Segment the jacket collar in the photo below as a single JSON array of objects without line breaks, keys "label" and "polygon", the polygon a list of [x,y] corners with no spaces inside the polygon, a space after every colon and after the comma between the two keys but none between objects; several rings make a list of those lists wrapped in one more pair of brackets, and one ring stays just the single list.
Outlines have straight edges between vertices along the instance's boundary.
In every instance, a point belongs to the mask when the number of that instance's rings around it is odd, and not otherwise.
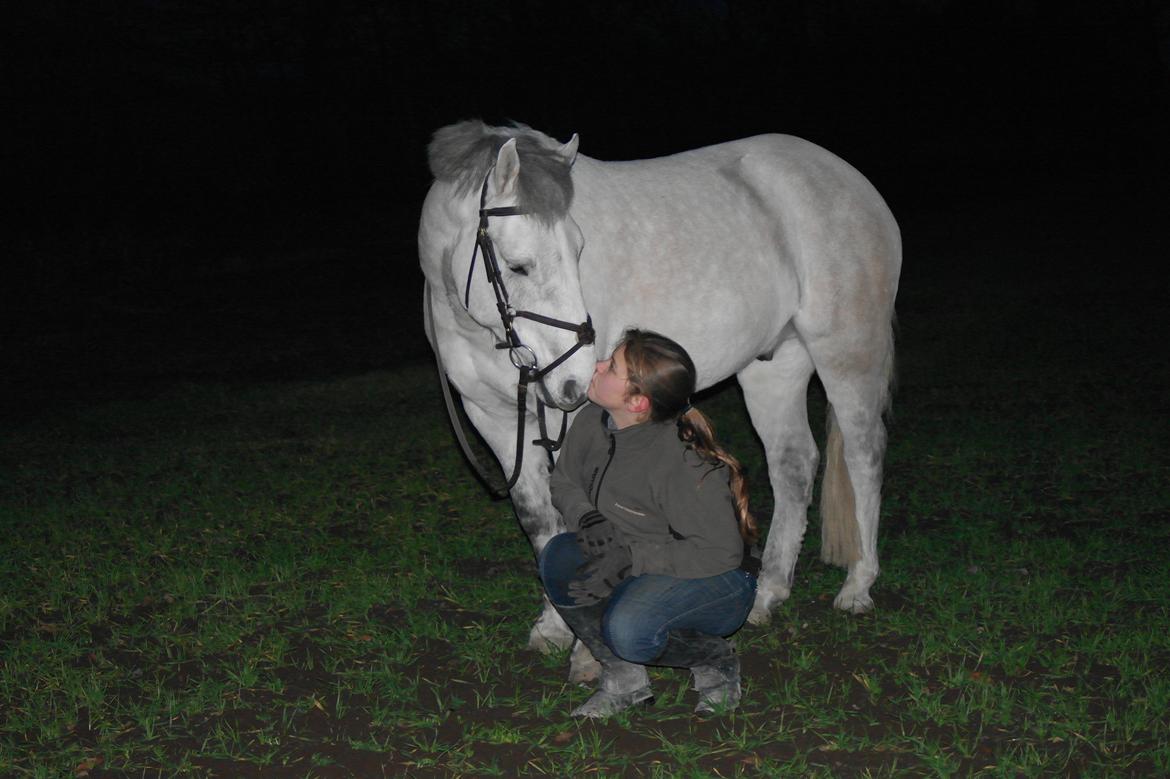
[{"label": "jacket collar", "polygon": [[624,451],[629,450],[640,450],[654,446],[667,435],[677,438],[676,425],[666,422],[659,422],[647,421],[621,429],[612,428],[612,419],[608,411],[603,410],[600,419],[601,426],[606,435],[616,441]]}]

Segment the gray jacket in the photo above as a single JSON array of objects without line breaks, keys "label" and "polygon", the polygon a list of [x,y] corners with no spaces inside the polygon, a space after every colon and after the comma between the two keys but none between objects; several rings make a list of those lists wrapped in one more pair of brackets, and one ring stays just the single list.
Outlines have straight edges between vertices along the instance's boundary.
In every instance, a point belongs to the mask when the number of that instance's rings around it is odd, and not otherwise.
[{"label": "gray jacket", "polygon": [[590,403],[575,417],[550,480],[552,500],[571,531],[575,531],[582,516],[595,508],[619,527],[630,544],[633,563],[631,575],[653,573],[685,578],[699,578],[721,574],[739,567],[745,547],[739,534],[727,467],[708,464],[679,440],[677,424],[647,422],[618,430],[610,428],[607,412]]}]

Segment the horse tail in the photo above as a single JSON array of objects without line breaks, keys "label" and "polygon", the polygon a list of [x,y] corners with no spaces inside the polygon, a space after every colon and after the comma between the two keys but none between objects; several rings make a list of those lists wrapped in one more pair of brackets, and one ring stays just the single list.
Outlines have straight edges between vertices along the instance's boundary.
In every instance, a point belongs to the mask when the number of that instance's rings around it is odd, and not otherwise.
[{"label": "horse tail", "polygon": [[854,493],[844,458],[843,437],[831,404],[828,408],[827,421],[828,432],[825,456],[825,469],[822,484],[820,510],[822,525],[822,544],[821,557],[824,562],[844,567],[860,559],[861,551],[859,524],[856,517]]}]

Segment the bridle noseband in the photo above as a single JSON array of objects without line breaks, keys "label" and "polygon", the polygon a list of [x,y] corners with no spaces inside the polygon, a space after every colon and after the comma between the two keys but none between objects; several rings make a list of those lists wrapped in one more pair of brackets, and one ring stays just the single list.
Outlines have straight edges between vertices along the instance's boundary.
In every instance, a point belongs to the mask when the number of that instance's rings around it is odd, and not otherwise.
[{"label": "bridle noseband", "polygon": [[[486,274],[494,292],[505,338],[494,345],[496,349],[508,349],[510,361],[519,372],[517,395],[518,420],[515,464],[512,474],[502,491],[494,488],[462,435],[446,383],[446,374],[440,362],[444,391],[448,398],[448,410],[465,453],[483,480],[499,498],[505,496],[519,478],[523,458],[527,387],[531,383],[543,380],[546,375],[566,361],[582,347],[594,343],[595,335],[589,314],[584,322],[574,323],[512,307],[488,229],[490,217],[521,216],[530,213],[516,206],[485,208],[488,182],[493,171],[489,170],[481,186],[478,227],[465,289],[464,306],[469,309],[470,289],[478,254],[483,253]],[[514,321],[520,318],[576,333],[577,339],[573,345],[542,369],[534,351],[521,340],[514,327]],[[556,440],[548,438],[545,419],[546,404],[537,394],[537,416],[541,437],[531,442],[546,449],[552,467],[552,454],[561,447],[567,427],[567,413],[562,412],[562,424]]]}]

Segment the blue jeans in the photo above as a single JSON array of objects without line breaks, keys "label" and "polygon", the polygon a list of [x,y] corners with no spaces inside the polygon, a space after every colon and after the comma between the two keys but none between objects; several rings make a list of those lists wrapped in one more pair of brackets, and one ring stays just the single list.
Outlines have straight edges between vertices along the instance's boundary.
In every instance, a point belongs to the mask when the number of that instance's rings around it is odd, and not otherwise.
[{"label": "blue jeans", "polygon": [[[649,574],[628,578],[620,583],[612,593],[602,619],[602,639],[615,655],[630,662],[650,665],[661,654],[671,630],[692,630],[715,636],[729,636],[744,624],[754,602],[756,579],[745,571],[737,569],[715,576],[693,579],[684,579],[665,575]],[[578,549],[574,533],[563,533],[553,538],[542,551],[539,562],[539,573],[549,598],[558,608],[572,608],[577,606],[568,595],[567,586],[585,560]]]}]

